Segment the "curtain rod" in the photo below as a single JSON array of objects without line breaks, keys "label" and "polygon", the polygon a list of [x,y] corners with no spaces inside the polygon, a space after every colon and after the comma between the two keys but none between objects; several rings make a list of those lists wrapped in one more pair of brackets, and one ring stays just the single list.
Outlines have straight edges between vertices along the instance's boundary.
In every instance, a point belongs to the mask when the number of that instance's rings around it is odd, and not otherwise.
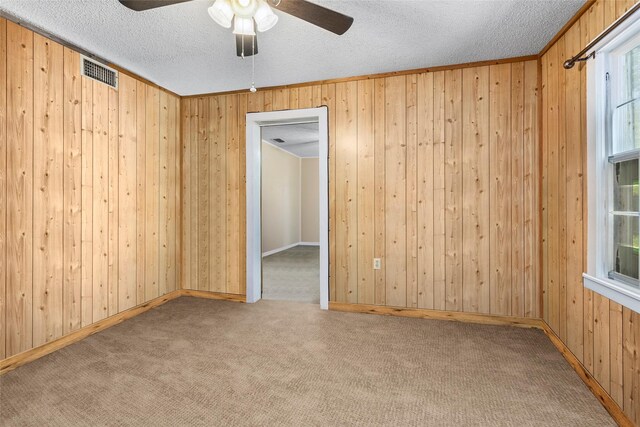
[{"label": "curtain rod", "polygon": [[586,56],[583,56],[598,43],[639,9],[640,9],[640,2],[632,6],[628,11],[615,21],[594,39],[582,50],[577,54],[569,59],[566,60],[563,65],[565,69],[572,69],[576,62],[585,61],[595,56],[595,52],[592,52]]}]

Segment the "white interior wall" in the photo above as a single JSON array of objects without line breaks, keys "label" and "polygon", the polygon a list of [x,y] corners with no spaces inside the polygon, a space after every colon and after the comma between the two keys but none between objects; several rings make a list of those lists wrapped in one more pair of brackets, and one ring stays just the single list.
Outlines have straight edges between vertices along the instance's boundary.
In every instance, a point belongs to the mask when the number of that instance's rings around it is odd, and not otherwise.
[{"label": "white interior wall", "polygon": [[305,243],[310,243],[317,244],[319,240],[319,158],[301,158],[301,241]]},{"label": "white interior wall", "polygon": [[300,228],[300,158],[275,147],[270,144],[262,142],[262,252],[267,253],[299,243],[301,239]]},{"label": "white interior wall", "polygon": [[262,254],[270,254],[294,246],[299,243],[318,244],[319,240],[319,205],[318,158],[300,158],[269,143],[263,142],[262,147]]}]

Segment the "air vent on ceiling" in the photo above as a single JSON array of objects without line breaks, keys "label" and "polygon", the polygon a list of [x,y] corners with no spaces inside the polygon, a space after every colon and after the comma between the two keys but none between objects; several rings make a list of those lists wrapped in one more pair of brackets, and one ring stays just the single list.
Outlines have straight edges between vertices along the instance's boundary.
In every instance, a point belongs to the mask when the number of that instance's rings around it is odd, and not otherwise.
[{"label": "air vent on ceiling", "polygon": [[280,143],[284,143],[285,141],[283,139],[279,138],[274,138],[273,141]]},{"label": "air vent on ceiling", "polygon": [[81,71],[82,75],[117,89],[118,85],[118,72],[91,59],[83,56],[81,63]]}]

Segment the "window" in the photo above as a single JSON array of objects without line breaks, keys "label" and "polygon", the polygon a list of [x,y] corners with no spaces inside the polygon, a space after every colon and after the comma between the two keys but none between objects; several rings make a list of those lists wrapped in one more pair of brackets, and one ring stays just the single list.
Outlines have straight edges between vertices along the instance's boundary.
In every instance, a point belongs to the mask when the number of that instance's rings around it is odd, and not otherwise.
[{"label": "window", "polygon": [[636,311],[640,311],[640,115],[640,21],[637,16],[630,18],[596,47],[594,60],[589,61],[587,94],[588,100],[588,213],[589,228],[588,249],[588,268],[584,276],[585,286]]}]

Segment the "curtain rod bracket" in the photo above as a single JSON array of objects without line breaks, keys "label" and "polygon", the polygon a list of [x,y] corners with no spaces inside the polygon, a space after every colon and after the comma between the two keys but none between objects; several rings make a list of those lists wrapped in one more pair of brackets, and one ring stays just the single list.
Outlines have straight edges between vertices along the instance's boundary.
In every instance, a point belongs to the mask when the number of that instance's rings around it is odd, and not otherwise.
[{"label": "curtain rod bracket", "polygon": [[579,58],[573,58],[569,59],[564,62],[563,67],[566,69],[572,69],[576,62],[580,62],[587,61],[587,60],[595,58],[595,50],[585,57]]}]

